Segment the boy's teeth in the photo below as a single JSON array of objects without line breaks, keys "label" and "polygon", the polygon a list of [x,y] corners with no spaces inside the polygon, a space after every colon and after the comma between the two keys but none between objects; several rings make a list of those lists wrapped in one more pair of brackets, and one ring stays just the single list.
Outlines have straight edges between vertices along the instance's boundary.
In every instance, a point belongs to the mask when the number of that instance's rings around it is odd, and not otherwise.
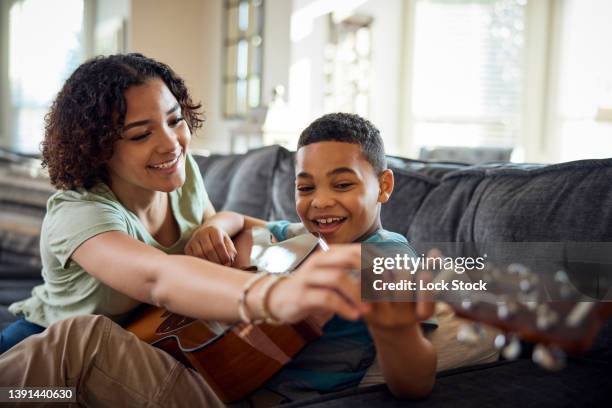
[{"label": "boy's teeth", "polygon": [[334,222],[339,221],[342,219],[340,218],[328,218],[326,219],[319,219],[318,222],[322,224],[326,224]]}]

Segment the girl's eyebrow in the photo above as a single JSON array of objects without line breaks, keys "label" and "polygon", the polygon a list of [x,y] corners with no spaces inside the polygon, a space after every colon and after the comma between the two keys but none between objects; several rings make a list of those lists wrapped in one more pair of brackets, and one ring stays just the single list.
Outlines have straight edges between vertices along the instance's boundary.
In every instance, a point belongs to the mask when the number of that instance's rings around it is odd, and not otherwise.
[{"label": "girl's eyebrow", "polygon": [[[138,121],[130,123],[124,126],[122,130],[125,131],[135,127],[142,126],[149,124],[152,121],[148,120],[140,120],[142,121]],[[175,105],[166,112],[166,115],[169,115],[179,109],[180,106],[178,102]]]},{"label": "girl's eyebrow", "polygon": [[124,126],[122,130],[125,131],[135,127],[142,126],[146,125],[150,123],[150,120],[143,120],[139,121],[133,122]]},{"label": "girl's eyebrow", "polygon": [[166,115],[168,115],[176,111],[180,107],[178,101],[173,107],[166,112]]}]

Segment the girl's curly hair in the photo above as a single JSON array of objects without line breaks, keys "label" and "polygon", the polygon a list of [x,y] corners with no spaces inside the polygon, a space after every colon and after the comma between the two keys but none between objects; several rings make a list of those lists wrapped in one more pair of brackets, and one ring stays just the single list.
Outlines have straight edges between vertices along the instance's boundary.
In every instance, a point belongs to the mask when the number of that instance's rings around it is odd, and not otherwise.
[{"label": "girl's curly hair", "polygon": [[106,164],[113,154],[113,143],[120,138],[125,119],[126,105],[124,94],[128,87],[144,84],[149,79],[160,78],[176,98],[182,110],[183,115],[191,131],[201,127],[204,120],[200,111],[201,105],[193,102],[183,80],[167,65],[137,53],[96,57],[87,61],[77,68],[68,79],[58,94],[45,118],[45,136],[42,145],[42,166],[48,168],[51,183],[58,189],[89,188],[101,181],[108,182]]}]

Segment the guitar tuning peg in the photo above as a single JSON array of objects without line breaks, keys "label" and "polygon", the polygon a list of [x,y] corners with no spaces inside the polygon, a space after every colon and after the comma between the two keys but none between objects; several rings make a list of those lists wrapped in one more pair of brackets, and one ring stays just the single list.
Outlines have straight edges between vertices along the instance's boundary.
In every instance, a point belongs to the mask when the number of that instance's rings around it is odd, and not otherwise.
[{"label": "guitar tuning peg", "polygon": [[501,354],[504,358],[508,360],[513,360],[517,359],[520,355],[521,351],[521,345],[519,339],[515,336],[511,336],[507,344],[503,349]]},{"label": "guitar tuning peg", "polygon": [[482,328],[479,324],[475,323],[467,323],[460,326],[457,335],[457,340],[461,343],[469,345],[475,345],[484,338],[484,332]]},{"label": "guitar tuning peg", "polygon": [[497,335],[494,340],[494,345],[497,350],[502,350],[507,343],[507,339],[505,334],[500,333],[500,334]]},{"label": "guitar tuning peg", "polygon": [[530,291],[531,290],[533,286],[532,282],[528,279],[526,278],[524,278],[520,280],[519,285],[520,290],[525,293]]},{"label": "guitar tuning peg", "polygon": [[569,278],[567,274],[564,270],[560,270],[555,273],[554,278],[555,282],[559,283],[559,292],[562,298],[566,298],[570,296],[572,292],[572,288]]},{"label": "guitar tuning peg", "polygon": [[551,309],[545,304],[542,304],[537,307],[536,312],[536,326],[541,330],[546,330],[557,323],[559,319],[558,315],[555,311]]},{"label": "guitar tuning peg", "polygon": [[564,368],[566,364],[566,356],[564,352],[558,348],[554,347],[549,347],[539,344],[534,347],[532,358],[533,362],[537,364],[541,367],[547,370],[552,371],[558,371]]},{"label": "guitar tuning peg", "polygon": [[499,319],[503,320],[507,320],[511,318],[516,312],[517,310],[517,304],[511,301],[502,301],[497,304],[497,315]]},{"label": "guitar tuning peg", "polygon": [[569,278],[567,274],[564,270],[560,270],[556,272],[554,276],[554,280],[559,283],[567,283],[569,282]]},{"label": "guitar tuning peg", "polygon": [[529,270],[525,265],[518,263],[513,263],[509,265],[508,264],[507,270],[509,274],[514,275],[526,276],[529,274]]},{"label": "guitar tuning peg", "polygon": [[535,300],[529,300],[523,303],[528,310],[532,311],[534,311],[536,310],[538,306],[538,302]]}]

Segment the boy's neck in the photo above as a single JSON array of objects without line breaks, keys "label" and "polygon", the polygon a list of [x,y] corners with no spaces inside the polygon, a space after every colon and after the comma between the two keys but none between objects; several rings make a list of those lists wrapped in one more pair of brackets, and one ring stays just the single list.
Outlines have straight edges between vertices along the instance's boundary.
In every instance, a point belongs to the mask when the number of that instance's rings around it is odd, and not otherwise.
[{"label": "boy's neck", "polygon": [[382,229],[381,221],[380,220],[380,216],[378,216],[376,220],[368,230],[362,235],[353,242],[362,242],[364,241],[373,235],[378,231]]}]

